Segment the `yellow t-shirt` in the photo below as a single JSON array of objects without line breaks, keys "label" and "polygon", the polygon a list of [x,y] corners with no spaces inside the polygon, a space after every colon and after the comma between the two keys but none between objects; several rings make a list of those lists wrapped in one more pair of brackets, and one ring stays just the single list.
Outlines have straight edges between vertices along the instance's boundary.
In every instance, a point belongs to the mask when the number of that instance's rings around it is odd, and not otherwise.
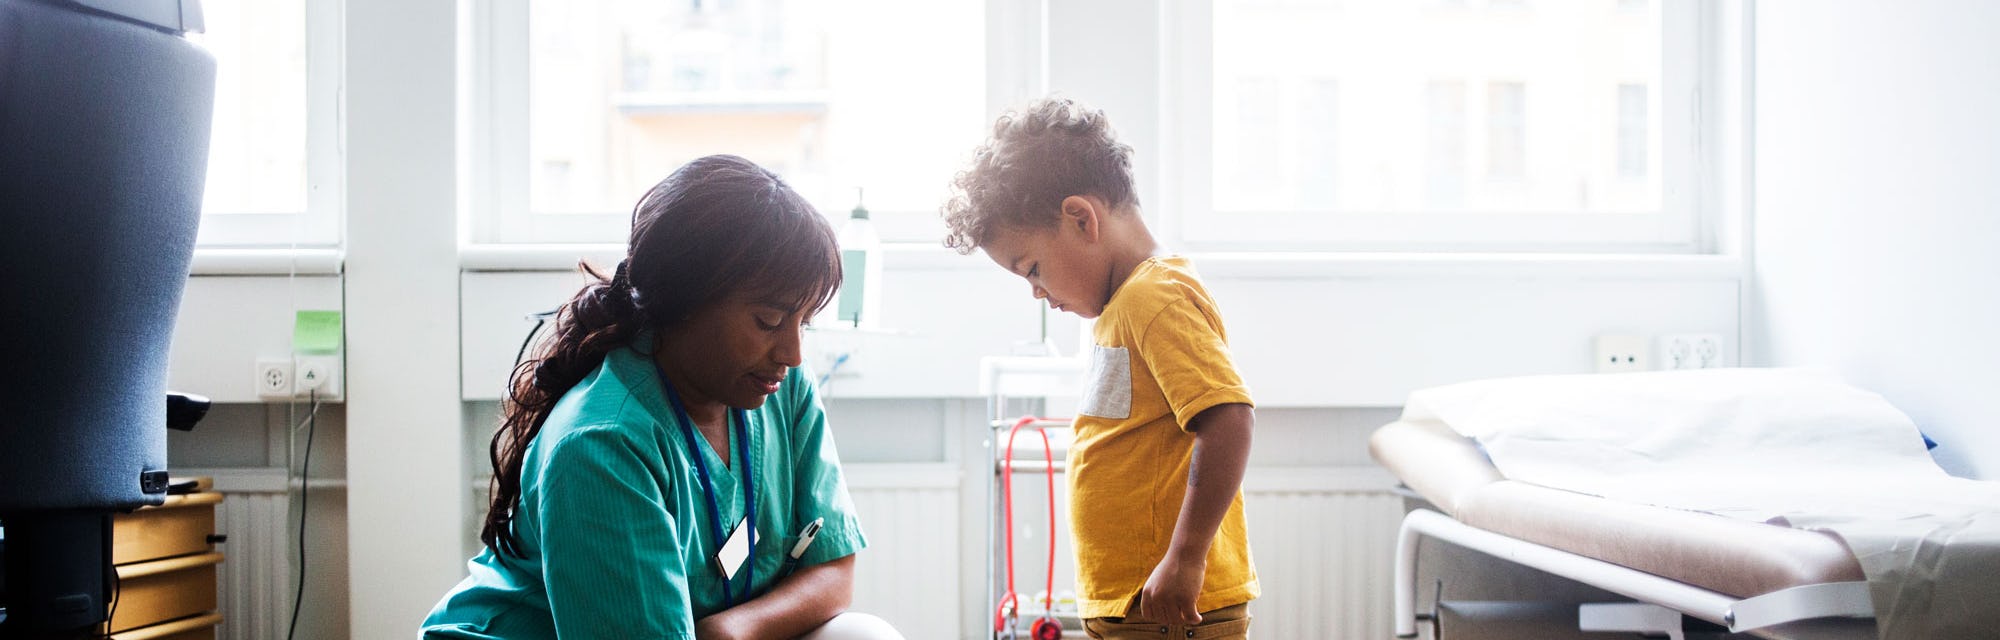
[{"label": "yellow t-shirt", "polygon": [[[1125,616],[1131,598],[1139,592],[1168,549],[1181,512],[1195,439],[1186,425],[1204,410],[1222,404],[1252,402],[1231,360],[1218,308],[1185,257],[1154,257],[1140,264],[1114,294],[1094,326],[1091,382],[1075,421],[1076,440],[1069,453],[1070,517],[1078,560],[1079,599],[1082,618]],[[1247,602],[1261,593],[1250,553],[1240,490],[1232,501],[1208,552],[1206,574],[1196,610],[1204,612]]]}]

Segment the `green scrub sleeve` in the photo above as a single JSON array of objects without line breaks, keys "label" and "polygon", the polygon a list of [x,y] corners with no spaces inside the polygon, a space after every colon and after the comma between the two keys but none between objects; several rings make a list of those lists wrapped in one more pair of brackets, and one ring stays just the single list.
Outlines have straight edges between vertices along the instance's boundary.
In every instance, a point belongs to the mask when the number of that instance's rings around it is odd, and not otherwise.
[{"label": "green scrub sleeve", "polygon": [[834,440],[829,430],[824,410],[808,375],[799,375],[794,383],[799,385],[798,423],[794,431],[794,455],[798,463],[795,476],[793,525],[787,530],[795,532],[816,518],[824,518],[823,528],[800,560],[801,568],[853,555],[865,547],[867,543],[842,473]]},{"label": "green scrub sleeve", "polygon": [[626,436],[613,428],[584,428],[568,434],[553,447],[536,485],[543,529],[543,559],[550,610],[558,635],[566,640],[605,638],[694,638],[686,568],[691,565],[674,542],[681,539],[674,516],[666,508],[660,489],[665,473],[657,460],[647,460]]}]

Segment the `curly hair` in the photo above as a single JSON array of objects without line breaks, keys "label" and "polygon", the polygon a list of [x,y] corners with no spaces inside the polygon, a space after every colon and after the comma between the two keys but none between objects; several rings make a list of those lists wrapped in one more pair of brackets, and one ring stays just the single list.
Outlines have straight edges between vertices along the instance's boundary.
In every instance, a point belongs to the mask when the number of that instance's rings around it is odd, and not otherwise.
[{"label": "curly hair", "polygon": [[970,167],[958,173],[952,182],[952,196],[941,209],[949,232],[943,244],[963,254],[971,253],[1001,228],[1041,229],[1058,223],[1062,199],[1076,195],[1093,195],[1107,200],[1114,208],[1137,204],[1131,163],[1132,147],[1118,141],[1105,113],[1067,98],[1048,97],[998,118],[989,141],[975,149]]}]

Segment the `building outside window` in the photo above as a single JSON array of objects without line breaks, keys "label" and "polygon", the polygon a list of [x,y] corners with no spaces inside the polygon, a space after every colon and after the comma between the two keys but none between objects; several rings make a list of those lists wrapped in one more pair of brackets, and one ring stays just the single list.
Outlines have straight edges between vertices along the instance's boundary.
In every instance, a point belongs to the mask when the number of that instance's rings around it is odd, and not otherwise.
[{"label": "building outside window", "polygon": [[1527,152],[1526,111],[1526,86],[1520,82],[1492,82],[1486,86],[1487,175],[1489,179],[1503,179],[1516,180],[1524,178]]},{"label": "building outside window", "polygon": [[817,2],[802,0],[659,1],[651,0],[532,0],[479,7],[472,36],[496,52],[479,63],[476,83],[494,106],[481,121],[494,136],[477,172],[484,188],[473,195],[474,243],[622,242],[633,204],[646,190],[688,160],[714,153],[737,154],[775,171],[823,212],[839,218],[864,198],[887,237],[933,240],[943,234],[935,213],[957,168],[986,131],[984,4],[973,0]]},{"label": "building outside window", "polygon": [[1197,245],[1252,249],[1265,244],[1240,229],[1296,228],[1282,243],[1288,249],[1332,248],[1545,250],[1554,247],[1628,246],[1691,247],[1695,213],[1690,204],[1670,199],[1666,175],[1693,181],[1696,171],[1664,172],[1663,137],[1695,139],[1693,117],[1666,119],[1661,88],[1671,79],[1689,96],[1694,75],[1672,75],[1669,68],[1691,67],[1696,56],[1694,6],[1574,0],[1473,3],[1472,11],[1453,3],[1356,0],[1335,4],[1275,3],[1256,0],[1215,0],[1190,8],[1184,32],[1200,32],[1211,64],[1184,74],[1185,84],[1210,87],[1206,121],[1188,122],[1169,133],[1209,137],[1214,159],[1186,166],[1207,184],[1183,188],[1183,237]]},{"label": "building outside window", "polygon": [[199,244],[204,247],[295,245],[329,246],[337,244],[340,197],[338,142],[334,124],[339,49],[337,1],[273,0],[205,0],[205,32],[189,34],[216,59],[216,87]]},{"label": "building outside window", "polygon": [[1622,84],[1618,86],[1617,115],[1617,160],[1619,178],[1642,179],[1649,175],[1649,143],[1651,125],[1648,119],[1649,106],[1647,86],[1641,84]]}]

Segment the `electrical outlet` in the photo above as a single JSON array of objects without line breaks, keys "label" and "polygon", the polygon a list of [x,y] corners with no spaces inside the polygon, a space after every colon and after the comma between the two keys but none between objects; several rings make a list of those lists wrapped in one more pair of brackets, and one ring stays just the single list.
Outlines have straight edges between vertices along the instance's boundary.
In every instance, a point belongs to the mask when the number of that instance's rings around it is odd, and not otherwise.
[{"label": "electrical outlet", "polygon": [[1631,335],[1600,335],[1595,338],[1595,368],[1598,373],[1612,373],[1646,371],[1651,369],[1647,347],[1648,341],[1645,336]]},{"label": "electrical outlet", "polygon": [[289,359],[258,359],[255,365],[253,382],[259,398],[268,399],[289,399],[293,396],[294,374],[293,362]]},{"label": "electrical outlet", "polygon": [[296,360],[294,390],[294,397],[316,397],[320,402],[341,400],[341,361],[338,355],[323,355],[321,356],[298,356]]},{"label": "electrical outlet", "polygon": [[1726,366],[1723,360],[1720,336],[1709,334],[1698,334],[1695,340],[1695,355],[1702,368],[1717,368]]},{"label": "electrical outlet", "polygon": [[1658,346],[1661,369],[1697,369],[1716,368],[1725,366],[1721,345],[1721,338],[1718,334],[1700,333],[1689,334],[1668,334],[1660,337]]}]

